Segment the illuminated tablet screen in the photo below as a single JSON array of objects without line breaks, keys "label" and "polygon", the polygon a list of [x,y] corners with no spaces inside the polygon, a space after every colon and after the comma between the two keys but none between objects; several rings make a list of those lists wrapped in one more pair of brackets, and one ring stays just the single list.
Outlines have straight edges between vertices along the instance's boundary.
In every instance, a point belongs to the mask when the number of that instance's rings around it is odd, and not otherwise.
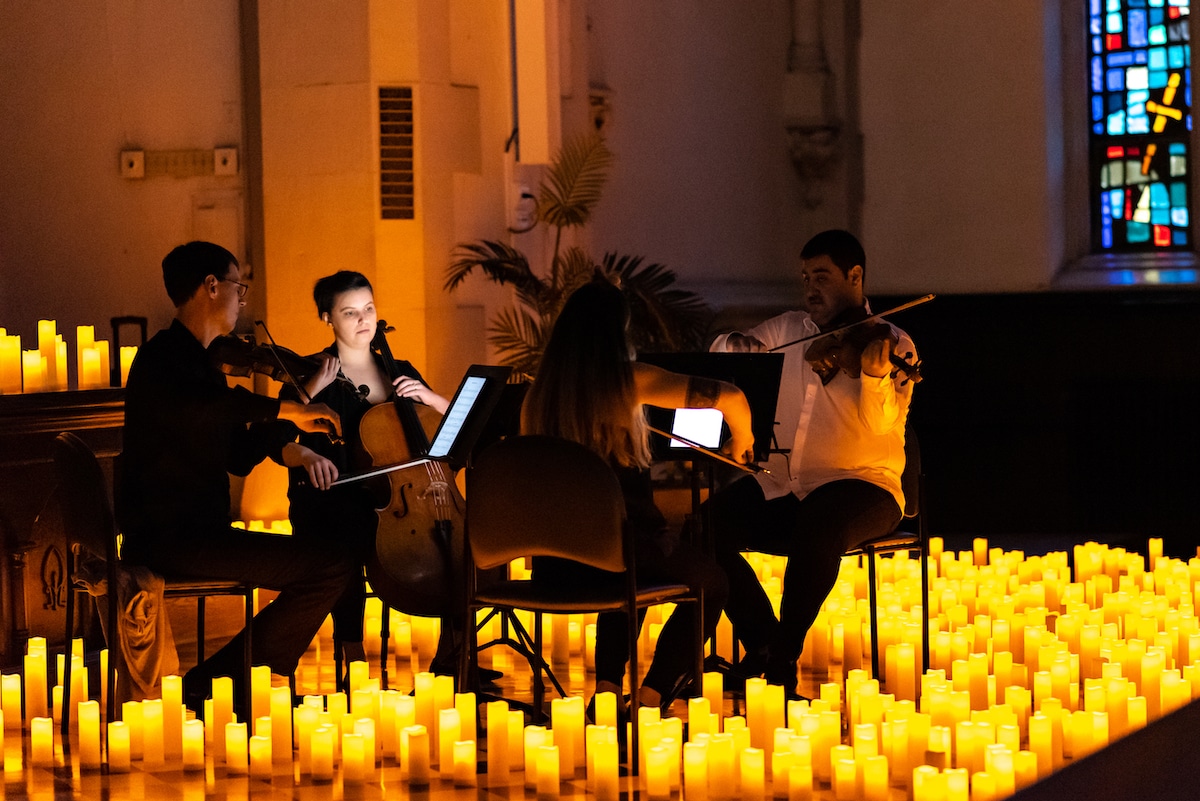
[{"label": "illuminated tablet screen", "polygon": [[447,456],[460,433],[474,405],[487,381],[485,377],[468,375],[464,379],[451,405],[447,410],[440,424],[434,440],[431,444],[428,456],[435,458],[443,458]]},{"label": "illuminated tablet screen", "polygon": [[[700,445],[713,449],[720,448],[721,442],[723,415],[719,410],[711,408],[676,408],[671,433],[678,435]],[[688,444],[673,438],[669,445],[674,448],[687,448]]]}]

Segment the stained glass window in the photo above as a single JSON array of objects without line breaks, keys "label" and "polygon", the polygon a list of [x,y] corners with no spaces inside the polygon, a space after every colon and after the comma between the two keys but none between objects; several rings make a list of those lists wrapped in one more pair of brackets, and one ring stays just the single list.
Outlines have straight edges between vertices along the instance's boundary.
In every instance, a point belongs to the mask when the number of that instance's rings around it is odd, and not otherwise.
[{"label": "stained glass window", "polygon": [[1191,248],[1191,165],[1192,95],[1189,32],[1190,0],[1089,0],[1090,164],[1094,252],[1137,253]]}]

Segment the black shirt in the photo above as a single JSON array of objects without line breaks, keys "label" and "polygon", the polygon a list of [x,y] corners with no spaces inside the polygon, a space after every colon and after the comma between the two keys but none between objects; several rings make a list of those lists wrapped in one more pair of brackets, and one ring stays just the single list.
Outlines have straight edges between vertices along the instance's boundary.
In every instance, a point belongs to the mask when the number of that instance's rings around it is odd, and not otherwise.
[{"label": "black shirt", "polygon": [[268,455],[276,456],[283,443],[280,425],[250,425],[275,420],[280,406],[279,400],[257,395],[241,387],[229,388],[224,374],[212,363],[204,347],[179,320],[155,335],[140,349],[130,370],[126,391],[122,482],[118,509],[128,545],[163,538],[200,534],[215,527],[230,526],[230,473],[243,476]]}]

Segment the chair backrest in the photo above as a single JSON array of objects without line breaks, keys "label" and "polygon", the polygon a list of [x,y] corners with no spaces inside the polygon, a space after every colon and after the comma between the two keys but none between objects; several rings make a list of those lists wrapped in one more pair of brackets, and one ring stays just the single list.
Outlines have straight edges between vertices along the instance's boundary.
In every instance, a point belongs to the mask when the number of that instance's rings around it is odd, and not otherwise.
[{"label": "chair backrest", "polygon": [[566,558],[604,570],[616,572],[626,569],[623,543],[624,499],[616,476],[605,460],[581,444],[548,436],[533,435],[508,438],[491,445],[480,454],[469,474],[467,490],[466,533],[476,567],[487,570],[524,556],[553,556]]},{"label": "chair backrest", "polygon": [[91,448],[74,433],[64,432],[55,437],[54,456],[59,478],[58,494],[68,546],[78,544],[108,561],[116,559],[116,530],[112,507],[103,471]]},{"label": "chair backrest", "polygon": [[905,467],[901,476],[901,486],[905,501],[904,518],[915,518],[920,512],[922,471],[920,450],[916,434],[912,424],[907,424],[905,431],[905,443],[904,447],[906,459]]}]

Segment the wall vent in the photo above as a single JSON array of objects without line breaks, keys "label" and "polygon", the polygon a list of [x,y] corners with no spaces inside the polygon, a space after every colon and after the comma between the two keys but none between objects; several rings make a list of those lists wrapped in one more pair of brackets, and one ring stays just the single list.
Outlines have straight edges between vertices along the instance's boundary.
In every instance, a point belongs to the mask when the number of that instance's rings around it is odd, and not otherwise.
[{"label": "wall vent", "polygon": [[379,87],[380,146],[380,194],[382,219],[414,219],[414,120],[413,93],[411,87]]}]

